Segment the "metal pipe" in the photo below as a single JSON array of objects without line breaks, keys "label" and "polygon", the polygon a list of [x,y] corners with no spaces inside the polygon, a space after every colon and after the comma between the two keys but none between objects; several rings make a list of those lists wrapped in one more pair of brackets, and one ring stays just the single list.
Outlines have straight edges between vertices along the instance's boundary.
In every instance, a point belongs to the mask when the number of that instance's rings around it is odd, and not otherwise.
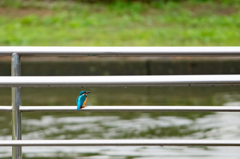
[{"label": "metal pipe", "polygon": [[0,56],[10,56],[12,52],[18,52],[19,55],[24,56],[240,56],[240,47],[25,47],[27,46],[19,47],[12,47],[14,46],[8,47],[0,47]]},{"label": "metal pipe", "polygon": [[0,106],[0,112],[12,112],[12,106]]},{"label": "metal pipe", "polygon": [[17,77],[5,76],[0,78],[0,87],[75,87],[98,86],[207,86],[230,85],[240,85],[240,75],[165,75],[161,76],[23,76]]},{"label": "metal pipe", "polygon": [[0,140],[0,146],[240,146],[240,140],[169,140],[149,139],[137,139],[133,140],[121,139],[118,139],[114,140]]},{"label": "metal pipe", "polygon": [[[86,106],[85,108],[80,110],[81,111],[108,111],[112,112],[117,111],[191,111],[189,112],[195,111],[199,112],[201,111],[208,112],[212,111],[213,112],[240,112],[240,106]],[[76,106],[21,106],[20,109],[21,112],[75,112],[76,110]],[[6,112],[10,112],[12,111],[12,107],[10,106],[0,106],[0,111]]]},{"label": "metal pipe", "polygon": [[[12,87],[12,139],[15,140],[21,140],[21,113],[19,109],[21,104],[21,98],[20,87]],[[12,57],[11,76],[20,76],[21,74],[21,68],[20,57],[17,53],[13,53],[12,56]],[[15,159],[22,159],[22,150],[21,146],[13,146],[12,149],[12,158]]]},{"label": "metal pipe", "polygon": [[[79,112],[84,111],[145,111],[143,112],[150,111],[203,111],[207,112],[211,111],[216,112],[240,112],[240,107],[236,106],[86,106],[85,108],[80,110]],[[76,106],[21,106],[20,109],[21,112],[76,112]]]}]

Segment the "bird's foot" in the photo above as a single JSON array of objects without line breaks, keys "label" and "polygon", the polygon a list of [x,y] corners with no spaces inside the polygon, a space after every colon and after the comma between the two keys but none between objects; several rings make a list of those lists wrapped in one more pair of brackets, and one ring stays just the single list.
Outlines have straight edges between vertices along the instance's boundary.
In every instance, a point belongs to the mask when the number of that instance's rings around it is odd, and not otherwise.
[{"label": "bird's foot", "polygon": [[80,109],[87,107],[85,106],[81,106]]}]

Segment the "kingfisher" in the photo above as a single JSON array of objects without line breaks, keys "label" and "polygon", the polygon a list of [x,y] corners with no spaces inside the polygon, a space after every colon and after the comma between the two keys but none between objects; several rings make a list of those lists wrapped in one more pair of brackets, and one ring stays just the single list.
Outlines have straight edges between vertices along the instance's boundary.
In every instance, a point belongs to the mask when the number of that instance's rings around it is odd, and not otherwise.
[{"label": "kingfisher", "polygon": [[90,93],[89,91],[85,92],[87,91],[82,91],[78,94],[80,95],[78,96],[76,101],[77,105],[77,110],[84,108],[87,101],[87,94]]}]

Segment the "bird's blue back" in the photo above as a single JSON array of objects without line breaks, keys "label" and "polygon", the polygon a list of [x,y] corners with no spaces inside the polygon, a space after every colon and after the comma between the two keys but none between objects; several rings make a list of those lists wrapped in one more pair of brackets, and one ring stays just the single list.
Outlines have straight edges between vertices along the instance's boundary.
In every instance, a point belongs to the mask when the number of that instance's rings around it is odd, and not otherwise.
[{"label": "bird's blue back", "polygon": [[86,99],[87,95],[85,94],[83,95],[79,95],[76,101],[77,105],[77,110],[79,110],[83,104]]}]

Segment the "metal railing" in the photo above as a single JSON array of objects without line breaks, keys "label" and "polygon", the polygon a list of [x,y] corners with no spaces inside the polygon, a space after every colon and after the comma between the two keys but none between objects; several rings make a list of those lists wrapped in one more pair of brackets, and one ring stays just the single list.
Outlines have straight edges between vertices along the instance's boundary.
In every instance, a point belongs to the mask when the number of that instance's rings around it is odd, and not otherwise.
[{"label": "metal railing", "polygon": [[120,139],[116,140],[101,140],[97,139],[99,140],[22,140],[2,141],[0,142],[0,146],[240,146],[240,141],[232,140],[160,140],[156,139],[148,140],[124,140]]},{"label": "metal railing", "polygon": [[[240,75],[196,75],[174,76],[76,76],[71,77],[57,76],[52,77],[50,76],[33,77],[28,76],[20,77],[21,73],[21,67],[20,56],[240,56],[240,47],[0,47],[0,56],[12,56],[12,77],[4,76],[0,77],[0,87],[12,87],[12,106],[0,106],[0,111],[12,112],[13,140],[4,140],[0,141],[0,146],[13,146],[13,159],[21,159],[22,157],[21,146],[154,146],[158,145],[165,146],[240,146],[240,141],[232,140],[146,140],[21,140],[21,112],[37,112],[41,111],[56,112],[66,111],[71,112],[76,111],[76,106],[21,106],[21,100],[20,87],[66,87],[77,86],[81,87],[94,86],[204,86],[227,85],[231,86],[240,84]],[[153,106],[88,106],[80,111],[208,111],[231,112],[240,112],[240,107],[234,106],[223,107],[221,106]]]},{"label": "metal railing", "polygon": [[1,47],[0,56],[10,56],[14,53],[17,53],[22,56],[78,56],[240,56],[240,47]]},{"label": "metal railing", "polygon": [[[209,111],[216,112],[240,112],[240,107],[238,106],[193,106],[195,107],[187,106],[86,106],[85,108],[80,111],[94,111],[92,112],[105,111],[111,112],[116,111],[145,111],[143,112],[150,111],[181,111],[185,112],[189,111],[194,112],[192,111],[203,112],[211,112]],[[76,112],[76,106],[21,106],[19,110],[21,112]],[[11,106],[0,106],[0,111],[9,112],[13,111]]]},{"label": "metal railing", "polygon": [[147,76],[81,76],[83,77],[75,76],[43,76],[39,77],[33,76],[1,77],[0,82],[0,87],[78,87],[101,86],[191,86],[204,85],[208,86],[223,85],[240,85],[240,75],[188,75],[180,76],[182,75],[175,76],[171,75],[167,76],[152,76]]}]

